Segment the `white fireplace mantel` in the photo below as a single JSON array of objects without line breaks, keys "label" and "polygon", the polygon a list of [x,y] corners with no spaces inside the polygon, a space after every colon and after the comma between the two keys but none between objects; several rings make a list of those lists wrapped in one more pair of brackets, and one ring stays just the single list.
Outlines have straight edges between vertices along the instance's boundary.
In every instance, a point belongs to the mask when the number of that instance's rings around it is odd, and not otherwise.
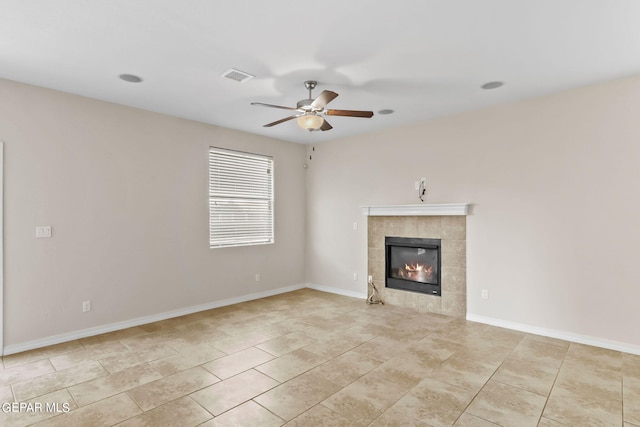
[{"label": "white fireplace mantel", "polygon": [[404,205],[392,205],[370,206],[365,206],[361,207],[363,215],[368,216],[453,216],[468,215],[470,203],[456,203],[454,204],[426,204]]}]

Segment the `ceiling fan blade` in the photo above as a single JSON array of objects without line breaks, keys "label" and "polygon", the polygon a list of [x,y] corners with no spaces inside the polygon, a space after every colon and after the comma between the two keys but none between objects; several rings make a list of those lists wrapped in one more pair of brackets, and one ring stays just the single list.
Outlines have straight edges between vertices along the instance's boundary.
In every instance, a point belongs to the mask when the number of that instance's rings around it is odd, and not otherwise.
[{"label": "ceiling fan blade", "polygon": [[329,109],[324,112],[324,114],[332,116],[341,116],[356,117],[369,118],[374,115],[372,111],[349,110],[343,110]]},{"label": "ceiling fan blade", "polygon": [[302,116],[300,115],[294,115],[287,117],[274,122],[263,125],[263,127],[271,127],[279,124],[296,118]]},{"label": "ceiling fan blade", "polygon": [[315,108],[322,109],[327,104],[337,97],[339,95],[336,93],[331,91],[325,90],[311,103],[311,106]]},{"label": "ceiling fan blade", "polygon": [[324,131],[331,130],[333,127],[329,124],[327,120],[323,120],[323,124],[322,125],[319,129],[320,131]]},{"label": "ceiling fan blade", "polygon": [[252,102],[251,105],[255,105],[268,107],[275,108],[290,110],[297,110],[297,108],[281,106],[277,105],[263,103],[257,102]]}]

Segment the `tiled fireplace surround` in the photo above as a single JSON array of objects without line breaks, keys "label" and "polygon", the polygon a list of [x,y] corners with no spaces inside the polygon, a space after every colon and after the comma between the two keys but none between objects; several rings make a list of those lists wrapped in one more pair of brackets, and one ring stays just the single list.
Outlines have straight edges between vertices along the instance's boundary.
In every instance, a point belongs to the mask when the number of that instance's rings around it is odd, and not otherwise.
[{"label": "tiled fireplace surround", "polygon": [[[466,317],[466,215],[443,215],[425,216],[419,215],[389,216],[368,216],[368,274],[372,276],[377,289],[385,304],[414,308],[422,312],[429,312],[462,318]],[[385,236],[428,238],[441,239],[441,287],[442,297],[394,289],[385,288]],[[373,290],[369,285],[369,296]]]}]

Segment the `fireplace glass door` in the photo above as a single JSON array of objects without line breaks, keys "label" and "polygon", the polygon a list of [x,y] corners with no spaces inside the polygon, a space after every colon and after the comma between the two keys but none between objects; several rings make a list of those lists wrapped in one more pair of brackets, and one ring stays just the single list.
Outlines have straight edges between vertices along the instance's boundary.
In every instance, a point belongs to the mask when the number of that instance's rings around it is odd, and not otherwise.
[{"label": "fireplace glass door", "polygon": [[433,295],[441,295],[440,282],[441,277],[440,248],[440,239],[385,237],[386,263],[386,286],[390,288],[399,289]]}]

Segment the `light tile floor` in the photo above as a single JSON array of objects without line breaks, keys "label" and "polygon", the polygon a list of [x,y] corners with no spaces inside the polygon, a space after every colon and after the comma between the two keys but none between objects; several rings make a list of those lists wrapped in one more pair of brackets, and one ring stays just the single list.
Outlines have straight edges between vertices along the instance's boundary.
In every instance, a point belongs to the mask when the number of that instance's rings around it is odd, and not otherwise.
[{"label": "light tile floor", "polygon": [[[268,298],[203,312],[4,357],[0,369],[0,426],[209,426],[518,426],[610,426],[627,427],[640,426],[640,356],[602,349],[391,306],[367,306],[364,301],[306,289]],[[27,403],[21,412],[12,412],[11,402]]]}]

